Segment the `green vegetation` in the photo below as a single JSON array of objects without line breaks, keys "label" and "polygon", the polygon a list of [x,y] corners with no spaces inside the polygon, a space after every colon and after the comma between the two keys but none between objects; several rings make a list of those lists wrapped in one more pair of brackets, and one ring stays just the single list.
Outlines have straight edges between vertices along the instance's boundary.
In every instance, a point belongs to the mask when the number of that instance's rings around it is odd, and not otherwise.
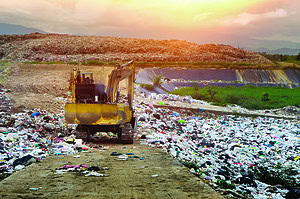
[{"label": "green vegetation", "polygon": [[67,64],[67,63],[59,61],[50,61],[46,62],[38,61],[27,61],[23,63],[26,64]]},{"label": "green vegetation", "polygon": [[9,63],[4,61],[0,61],[0,84],[3,84],[12,71],[12,67]]},{"label": "green vegetation", "polygon": [[234,189],[235,188],[235,184],[231,182],[225,181],[227,180],[218,179],[216,183],[220,188],[225,189]]},{"label": "green vegetation", "polygon": [[180,67],[199,68],[205,68],[205,66],[208,67],[221,68],[240,67],[244,68],[256,66],[258,64],[246,63],[241,63],[223,62],[179,62],[161,61],[155,61],[153,62],[136,62],[137,65],[144,67],[175,67],[182,66]]},{"label": "green vegetation", "polygon": [[90,60],[86,62],[81,63],[83,64],[81,65],[96,66],[114,66],[119,62],[105,62],[94,60]]},{"label": "green vegetation", "polygon": [[300,51],[297,56],[291,55],[273,54],[268,54],[264,52],[263,53],[259,53],[263,56],[270,60],[276,65],[280,68],[285,68],[287,67],[285,66],[284,66],[279,62],[285,63],[289,63],[294,64],[293,67],[289,66],[287,68],[294,68],[298,68],[299,70],[300,60]]},{"label": "green vegetation", "polygon": [[151,91],[154,90],[154,86],[150,84],[140,84],[141,87]]},{"label": "green vegetation", "polygon": [[153,76],[152,82],[153,86],[161,86],[162,82],[163,75],[162,77],[162,75],[158,75],[154,77]]},{"label": "green vegetation", "polygon": [[47,62],[39,61],[28,61],[22,63],[26,64],[62,64],[75,65],[79,65],[96,66],[112,66],[117,64],[119,62],[107,62],[95,60],[90,60],[85,62],[71,61],[66,62],[58,61],[45,61]]},{"label": "green vegetation", "polygon": [[300,51],[296,57],[296,60],[299,61],[300,61]]},{"label": "green vegetation", "polygon": [[155,87],[158,87],[164,89],[161,87],[163,76],[161,75],[156,75],[158,76],[154,76],[152,79],[152,84],[139,84],[141,87],[146,89],[150,91],[154,90]]},{"label": "green vegetation", "polygon": [[274,61],[277,62],[279,61],[282,62],[286,61],[290,56],[289,55],[275,54],[268,54],[264,52],[260,53],[261,55],[274,62]]},{"label": "green vegetation", "polygon": [[169,93],[184,96],[190,95],[195,99],[205,100],[213,103],[217,105],[222,105],[235,104],[239,105],[248,109],[270,109],[281,108],[287,106],[295,106],[300,107],[300,88],[294,88],[294,89],[279,87],[258,87],[251,85],[240,87],[227,86],[223,88],[222,87],[210,86],[202,88],[198,88],[197,90],[193,87],[188,87],[175,90]]},{"label": "green vegetation", "polygon": [[[300,53],[296,56],[289,56],[286,61],[286,62],[300,65]],[[297,59],[297,56],[299,56],[299,59]]]},{"label": "green vegetation", "polygon": [[[156,61],[152,62],[140,61],[136,61],[134,65],[138,68],[154,68],[152,67],[167,68],[171,67],[178,68],[183,68],[181,67],[196,69],[215,68],[220,69],[224,68],[235,69],[272,69],[293,68],[297,68],[297,66],[282,66],[274,61],[274,65],[259,64],[249,63],[239,63],[217,62],[184,62]],[[114,66],[118,63],[121,63],[121,61],[108,61],[88,60],[90,61],[82,62],[71,61],[67,62],[51,61],[46,62],[40,61],[32,61],[22,62],[25,64],[62,64],[77,65],[100,66]]]}]

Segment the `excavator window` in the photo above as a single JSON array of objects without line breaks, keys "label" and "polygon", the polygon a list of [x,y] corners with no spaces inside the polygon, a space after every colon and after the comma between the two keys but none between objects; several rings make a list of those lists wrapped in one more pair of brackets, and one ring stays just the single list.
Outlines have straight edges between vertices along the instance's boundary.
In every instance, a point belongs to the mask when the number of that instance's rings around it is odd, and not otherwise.
[{"label": "excavator window", "polygon": [[93,84],[94,82],[93,78],[93,74],[91,73],[83,73],[82,76],[82,82],[85,84]]}]

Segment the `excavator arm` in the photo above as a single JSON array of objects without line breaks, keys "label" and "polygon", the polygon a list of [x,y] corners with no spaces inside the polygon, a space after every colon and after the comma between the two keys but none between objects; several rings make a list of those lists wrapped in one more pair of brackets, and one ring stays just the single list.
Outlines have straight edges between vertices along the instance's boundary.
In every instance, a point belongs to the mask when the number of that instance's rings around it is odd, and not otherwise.
[{"label": "excavator arm", "polygon": [[118,101],[117,97],[117,93],[119,89],[119,82],[125,79],[128,78],[128,101],[130,109],[132,109],[133,98],[134,92],[133,94],[134,89],[135,73],[135,69],[133,61],[131,61],[127,63],[120,66],[113,70],[109,77],[106,94],[107,92],[107,101],[110,103],[117,103]]}]

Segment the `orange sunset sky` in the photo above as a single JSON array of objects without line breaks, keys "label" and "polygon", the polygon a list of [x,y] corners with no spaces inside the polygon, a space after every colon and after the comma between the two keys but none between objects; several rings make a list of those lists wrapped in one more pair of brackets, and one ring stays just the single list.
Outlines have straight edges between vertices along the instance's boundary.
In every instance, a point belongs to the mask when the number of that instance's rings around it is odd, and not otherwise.
[{"label": "orange sunset sky", "polygon": [[197,42],[204,38],[217,38],[221,35],[235,35],[239,37],[243,37],[273,40],[283,40],[296,42],[300,42],[300,0],[150,0],[146,1],[138,0],[8,0],[0,0],[0,23],[16,24],[39,29],[48,32],[87,35],[96,35],[145,38],[162,39],[183,39]]}]

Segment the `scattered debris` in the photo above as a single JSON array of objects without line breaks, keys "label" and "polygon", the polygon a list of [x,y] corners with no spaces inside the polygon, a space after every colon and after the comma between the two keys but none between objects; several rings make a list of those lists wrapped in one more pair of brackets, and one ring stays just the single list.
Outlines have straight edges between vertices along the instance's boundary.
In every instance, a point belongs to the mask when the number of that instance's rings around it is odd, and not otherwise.
[{"label": "scattered debris", "polygon": [[95,172],[89,172],[84,176],[90,176],[103,177],[107,177],[110,175],[106,174],[103,174]]},{"label": "scattered debris", "polygon": [[[140,101],[136,106],[136,112],[139,116],[138,123],[138,133],[137,137],[141,139],[141,143],[154,147],[162,148],[183,164],[190,169],[191,173],[195,174],[210,184],[221,188],[226,192],[234,196],[241,194],[256,198],[264,197],[279,198],[283,198],[290,189],[294,189],[300,186],[299,153],[299,132],[300,126],[299,122],[280,119],[258,117],[256,118],[241,117],[230,115],[219,116],[209,115],[205,116],[200,113],[193,113],[187,110],[182,110],[172,111],[168,109],[156,108]],[[272,190],[268,190],[267,187],[272,187]],[[163,116],[158,119],[157,115]]]},{"label": "scattered debris", "polygon": [[77,153],[77,149],[75,144],[68,144],[67,141],[70,137],[69,136],[74,128],[74,126],[65,126],[63,123],[63,116],[50,113],[46,111],[34,111],[26,110],[21,113],[14,113],[11,111],[13,106],[12,101],[5,95],[6,89],[0,89],[0,98],[1,102],[0,107],[0,174],[6,175],[18,170],[22,170],[28,165],[44,159],[49,155],[53,154],[56,155],[69,155]]}]

